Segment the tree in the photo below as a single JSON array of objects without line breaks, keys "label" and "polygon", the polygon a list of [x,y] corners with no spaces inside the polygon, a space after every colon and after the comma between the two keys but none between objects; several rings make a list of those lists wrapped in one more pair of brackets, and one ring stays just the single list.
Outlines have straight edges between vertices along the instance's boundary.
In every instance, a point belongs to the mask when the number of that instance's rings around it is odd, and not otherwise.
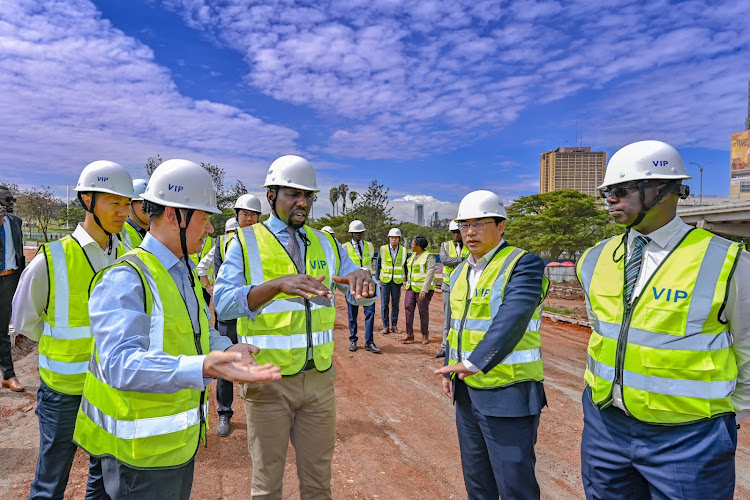
[{"label": "tree", "polygon": [[148,179],[150,178],[154,171],[163,161],[160,155],[158,154],[148,158],[145,167]]},{"label": "tree", "polygon": [[50,222],[54,218],[62,204],[62,200],[54,196],[53,192],[49,186],[43,186],[40,189],[34,188],[22,191],[18,198],[17,203],[19,214],[28,219],[34,221],[42,232],[44,236],[45,241],[49,241],[48,236],[48,230]]},{"label": "tree", "polygon": [[346,211],[346,205],[347,197],[348,189],[349,191],[348,185],[342,183],[338,187],[338,193],[341,198],[342,202],[342,213]]},{"label": "tree", "polygon": [[377,246],[387,242],[387,234],[390,227],[394,221],[390,214],[392,209],[389,204],[388,195],[389,189],[380,184],[375,180],[373,180],[365,193],[360,197],[360,201],[355,204],[345,215],[347,224],[353,220],[357,219],[362,221],[366,228],[366,238]]},{"label": "tree", "polygon": [[606,211],[597,205],[594,197],[572,190],[567,189],[519,198],[508,207],[508,218],[504,238],[511,244],[550,259],[558,259],[565,253],[571,259],[579,252],[591,246],[601,239],[623,232],[623,228],[614,224]]},{"label": "tree", "polygon": [[85,217],[85,210],[76,202],[69,207],[64,206],[59,212],[57,218],[59,225],[65,227],[74,227],[83,222]]},{"label": "tree", "polygon": [[336,216],[336,204],[338,200],[339,196],[339,191],[337,187],[334,187],[330,189],[329,194],[329,200],[331,201],[333,209],[333,213],[332,215]]},{"label": "tree", "polygon": [[359,193],[355,191],[350,191],[349,193],[349,197],[351,204],[352,208],[354,205],[354,203],[356,199],[359,195]]}]

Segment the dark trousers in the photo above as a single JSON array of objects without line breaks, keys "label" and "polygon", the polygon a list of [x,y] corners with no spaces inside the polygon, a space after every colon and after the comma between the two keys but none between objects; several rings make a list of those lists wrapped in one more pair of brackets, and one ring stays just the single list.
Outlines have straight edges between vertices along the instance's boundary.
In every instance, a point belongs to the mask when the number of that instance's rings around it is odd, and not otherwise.
[{"label": "dark trousers", "polygon": [[[232,407],[234,391],[233,382],[219,378],[217,381],[216,395],[217,399],[218,415],[227,415],[230,419],[233,415]],[[236,320],[224,321],[217,321],[217,329],[221,335],[228,337],[235,344],[237,343]]]},{"label": "dark trousers", "polygon": [[481,414],[472,403],[465,384],[459,381],[455,385],[456,422],[460,447],[463,474],[469,500],[526,499],[540,499],[540,490],[535,475],[535,449],[540,415],[533,415],[521,417],[494,417]]},{"label": "dark trousers", "polygon": [[9,275],[0,276],[0,367],[4,381],[16,376],[11,355],[11,346],[9,333],[9,325],[11,316],[12,302],[13,297],[20,278],[20,271]]},{"label": "dark trousers", "polygon": [[[363,306],[365,319],[365,343],[369,344],[374,342],[373,335],[375,305],[374,303],[367,306]],[[349,338],[350,342],[358,342],[357,332],[358,330],[357,320],[359,308],[360,306],[347,303],[348,307],[348,314],[350,334]]]},{"label": "dark trousers", "polygon": [[112,457],[106,456],[100,458],[104,487],[111,500],[181,500],[190,498],[194,472],[194,459],[190,460],[187,464],[175,469],[155,469],[147,470],[130,468]]},{"label": "dark trousers", "polygon": [[[41,380],[37,398],[36,414],[39,420],[40,440],[39,453],[35,476],[31,486],[30,499],[62,499],[64,495],[77,446],[72,441],[76,418],[82,396],[61,394],[51,389]],[[102,496],[101,483],[101,470],[96,463],[90,463],[89,474],[86,495],[87,499],[107,498]]]},{"label": "dark trousers", "polygon": [[[388,328],[392,326],[397,326],[399,311],[399,307],[402,284],[397,284],[392,281],[388,283],[380,283],[381,307],[381,316],[384,328]],[[389,305],[390,307],[390,316],[389,313]]]},{"label": "dark trousers", "polygon": [[583,394],[584,423],[581,446],[582,477],[586,499],[626,498],[635,500],[662,499],[729,500],[733,498],[735,482],[735,454],[737,442],[736,420],[733,414],[685,425],[666,426],[639,422],[613,406],[600,411],[591,400],[590,387]]},{"label": "dark trousers", "polygon": [[422,335],[428,335],[429,325],[429,304],[434,293],[434,290],[427,291],[425,299],[419,299],[419,294],[411,290],[406,290],[405,295],[406,331],[406,336],[413,336],[414,331],[413,329],[415,308],[418,308],[420,321],[420,328]]}]

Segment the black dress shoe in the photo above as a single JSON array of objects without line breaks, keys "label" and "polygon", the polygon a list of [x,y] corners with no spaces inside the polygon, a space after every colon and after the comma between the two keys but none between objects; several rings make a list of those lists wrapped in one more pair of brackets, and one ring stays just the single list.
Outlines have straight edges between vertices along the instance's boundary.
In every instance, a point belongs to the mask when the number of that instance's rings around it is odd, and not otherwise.
[{"label": "black dress shoe", "polygon": [[219,420],[217,426],[217,434],[221,437],[225,437],[229,435],[231,429],[230,425],[230,417],[226,415],[220,415]]},{"label": "black dress shoe", "polygon": [[370,344],[366,344],[365,348],[366,350],[374,353],[377,354],[381,353],[381,349],[377,347],[374,343],[368,343]]},{"label": "black dress shoe", "polygon": [[446,355],[446,350],[444,349],[442,349],[435,354],[435,358],[444,358]]},{"label": "black dress shoe", "polygon": [[352,342],[351,342],[348,349],[350,350],[348,351],[355,352],[357,349],[357,345],[356,341]]}]

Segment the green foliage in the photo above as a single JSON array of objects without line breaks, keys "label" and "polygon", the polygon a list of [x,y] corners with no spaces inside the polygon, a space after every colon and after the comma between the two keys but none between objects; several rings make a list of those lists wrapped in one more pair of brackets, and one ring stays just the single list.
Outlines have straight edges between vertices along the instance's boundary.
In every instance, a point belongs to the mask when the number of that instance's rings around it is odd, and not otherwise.
[{"label": "green foliage", "polygon": [[59,198],[55,197],[53,192],[49,186],[43,186],[40,188],[32,188],[27,190],[23,190],[17,198],[17,210],[20,216],[35,223],[43,234],[45,241],[48,241],[48,230],[51,222],[56,216],[61,208],[64,204]]},{"label": "green foliage", "polygon": [[561,190],[552,192],[519,198],[508,207],[508,218],[504,238],[511,244],[550,259],[560,258],[565,253],[570,258],[574,257],[577,253],[593,245],[600,240],[624,232],[623,228],[613,223],[606,210],[597,205],[594,197],[572,190]]},{"label": "green foliage", "polygon": [[[389,189],[380,184],[375,180],[373,180],[365,193],[361,195],[360,199],[349,211],[344,214],[348,230],[348,223],[356,219],[361,220],[364,224],[366,229],[365,238],[376,246],[384,245],[387,241],[387,234],[394,221],[390,214],[392,210],[388,198]],[[335,227],[337,238],[341,239],[342,237]],[[348,240],[348,232],[343,235]]]},{"label": "green foliage", "polygon": [[69,207],[62,206],[64,207],[59,211],[57,218],[58,223],[62,227],[68,226],[69,227],[75,227],[84,221],[86,211],[75,200]]},{"label": "green foliage", "polygon": [[348,185],[343,183],[338,186],[338,194],[342,201],[342,212],[346,212],[347,192],[348,194],[349,189]]},{"label": "green foliage", "polygon": [[400,222],[397,226],[402,232],[404,244],[410,249],[411,240],[416,236],[419,235],[426,237],[429,243],[427,250],[433,253],[439,253],[439,248],[441,243],[450,239],[450,232],[446,229],[441,229],[433,227],[419,226],[416,224],[409,222]]},{"label": "green foliage", "polygon": [[329,194],[329,199],[332,205],[333,209],[333,215],[336,215],[336,208],[337,208],[336,204],[338,200],[339,196],[339,192],[338,187],[334,187],[330,189]]}]

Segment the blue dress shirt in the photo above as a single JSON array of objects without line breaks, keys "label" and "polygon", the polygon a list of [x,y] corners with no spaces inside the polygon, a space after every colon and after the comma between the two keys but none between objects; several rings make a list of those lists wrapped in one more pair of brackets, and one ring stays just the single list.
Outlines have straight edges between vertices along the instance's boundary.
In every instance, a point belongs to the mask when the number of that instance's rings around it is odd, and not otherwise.
[{"label": "blue dress shirt", "polygon": [[[214,286],[214,302],[216,313],[219,319],[225,321],[242,317],[253,319],[259,310],[250,311],[247,301],[247,297],[252,286],[246,284],[243,257],[240,245],[234,237],[228,246],[225,259],[219,271]],[[286,249],[289,242],[290,234],[286,231],[287,225],[273,214],[263,223],[275,236]],[[340,257],[340,264],[338,275],[343,276],[360,269],[351,259],[335,239]],[[336,283],[336,287],[343,291],[348,302],[355,305],[369,305],[374,304],[377,298],[377,286],[375,296],[357,301],[350,293],[348,285]],[[306,246],[298,233],[296,238],[305,259]],[[300,232],[305,233],[304,227]]]},{"label": "blue dress shirt", "polygon": [[[173,393],[183,389],[203,390],[211,381],[203,377],[203,364],[205,355],[188,355],[172,356],[160,350],[149,351],[149,336],[151,317],[143,311],[144,293],[140,275],[129,266],[117,266],[107,271],[92,291],[89,303],[91,325],[104,374],[111,386],[120,390],[150,393]],[[186,265],[158,240],[149,233],[144,239],[140,247],[152,253],[164,266],[174,280],[187,306],[195,331],[199,328],[198,302],[191,288]],[[228,337],[221,336],[215,329],[210,328],[210,350],[225,350],[233,344]],[[201,314],[208,314],[207,307]]]}]

